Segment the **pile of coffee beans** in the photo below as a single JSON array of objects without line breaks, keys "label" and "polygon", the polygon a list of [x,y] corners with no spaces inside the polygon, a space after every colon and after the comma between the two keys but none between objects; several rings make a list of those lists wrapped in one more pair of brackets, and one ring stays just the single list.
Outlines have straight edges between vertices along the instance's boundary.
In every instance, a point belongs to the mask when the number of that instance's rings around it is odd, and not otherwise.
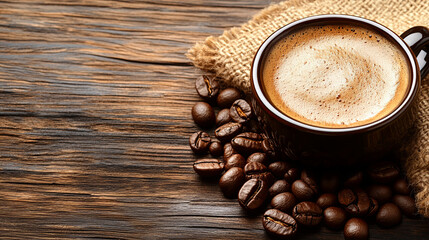
[{"label": "pile of coffee beans", "polygon": [[[369,239],[368,222],[374,222],[382,228],[389,228],[400,224],[403,215],[412,218],[417,217],[417,210],[407,181],[401,174],[399,165],[393,160],[375,162],[374,164],[361,169],[349,170],[333,170],[304,168],[298,164],[279,157],[272,146],[272,141],[263,134],[256,121],[251,107],[240,91],[234,88],[221,89],[218,80],[209,76],[203,76],[196,81],[196,92],[206,101],[196,103],[192,109],[192,117],[195,123],[203,129],[214,129],[212,136],[202,130],[190,135],[189,143],[192,150],[196,155],[205,156],[210,153],[211,157],[201,157],[193,165],[194,171],[203,178],[219,178],[219,187],[226,198],[237,198],[240,206],[247,211],[255,213],[266,210],[262,218],[262,224],[267,233],[277,238],[289,238],[294,236],[300,228],[312,228],[323,225],[332,230],[343,230],[345,239]],[[219,108],[217,115],[212,107]]]}]

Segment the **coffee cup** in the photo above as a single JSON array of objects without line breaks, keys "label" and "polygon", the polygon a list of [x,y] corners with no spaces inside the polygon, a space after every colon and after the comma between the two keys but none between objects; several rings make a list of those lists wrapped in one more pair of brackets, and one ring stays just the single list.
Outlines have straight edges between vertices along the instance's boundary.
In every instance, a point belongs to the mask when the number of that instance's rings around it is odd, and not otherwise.
[{"label": "coffee cup", "polygon": [[399,36],[386,27],[376,22],[359,17],[346,15],[320,15],[302,19],[282,27],[265,40],[258,50],[254,58],[251,70],[252,106],[262,127],[274,146],[281,155],[311,166],[348,166],[380,159],[401,146],[413,133],[417,109],[417,98],[420,87],[420,81],[428,74],[429,30],[424,27],[413,27]]}]

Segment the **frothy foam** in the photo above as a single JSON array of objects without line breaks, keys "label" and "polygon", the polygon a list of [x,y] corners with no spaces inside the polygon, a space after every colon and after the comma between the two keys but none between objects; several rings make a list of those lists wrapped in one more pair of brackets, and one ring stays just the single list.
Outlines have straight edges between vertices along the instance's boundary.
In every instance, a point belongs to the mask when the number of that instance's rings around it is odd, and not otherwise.
[{"label": "frothy foam", "polygon": [[381,118],[388,114],[396,108],[402,100],[408,88],[409,75],[406,59],[395,45],[383,37],[367,29],[354,27],[334,26],[324,26],[322,27],[311,27],[300,31],[276,44],[267,59],[263,74],[266,89],[273,94],[269,97],[281,111],[293,118],[309,124],[327,127],[348,127],[366,124]]}]

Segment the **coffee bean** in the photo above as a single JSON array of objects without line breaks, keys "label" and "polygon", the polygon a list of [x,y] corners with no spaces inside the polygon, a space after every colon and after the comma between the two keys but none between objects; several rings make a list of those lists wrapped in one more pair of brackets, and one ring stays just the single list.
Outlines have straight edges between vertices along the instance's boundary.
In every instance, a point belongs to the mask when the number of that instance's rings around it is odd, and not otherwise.
[{"label": "coffee bean", "polygon": [[245,177],[246,175],[246,180],[248,180],[254,178],[265,180],[269,187],[270,186],[272,185],[274,181],[274,177],[264,165],[260,163],[254,162],[250,162],[252,163],[247,163],[244,167]]},{"label": "coffee bean", "polygon": [[363,173],[360,171],[358,171],[348,175],[345,180],[344,183],[344,187],[349,188],[356,188],[360,186],[363,180]]},{"label": "coffee bean", "polygon": [[284,178],[287,182],[292,183],[296,180],[297,180],[300,175],[300,170],[296,168],[292,168],[290,169],[285,173]]},{"label": "coffee bean", "polygon": [[244,168],[245,174],[247,179],[255,178],[257,177],[252,177],[252,175],[258,175],[265,172],[268,172],[268,170],[263,164],[255,162],[250,162],[252,163],[246,163],[245,167]]},{"label": "coffee bean", "polygon": [[238,154],[233,154],[233,155],[226,159],[224,159],[225,163],[225,170],[228,170],[234,167],[244,168],[245,164],[246,166],[246,161],[244,157],[242,155]]},{"label": "coffee bean", "polygon": [[278,162],[274,162],[269,165],[268,168],[273,174],[276,178],[283,178],[285,173],[291,168],[291,165],[288,163],[284,161],[276,161]]},{"label": "coffee bean", "polygon": [[376,184],[369,186],[367,190],[368,195],[373,198],[376,199],[379,204],[383,204],[389,201],[392,197],[392,191],[390,187],[386,185]]},{"label": "coffee bean", "polygon": [[245,181],[245,177],[243,168],[233,167],[226,171],[222,176],[219,181],[219,186],[225,197],[230,198],[237,198],[237,196],[238,192]]},{"label": "coffee bean", "polygon": [[292,211],[292,215],[298,223],[299,223],[306,226],[315,226],[319,224],[322,220],[323,216],[323,212],[322,210],[316,203],[306,201],[308,202],[303,202],[299,203],[294,207]]},{"label": "coffee bean", "polygon": [[297,180],[295,181],[294,181],[291,188],[292,192],[296,197],[299,201],[305,201],[310,200],[315,197],[315,193],[314,191],[308,184],[301,180]]},{"label": "coffee bean", "polygon": [[239,153],[235,151],[232,146],[231,143],[226,143],[224,146],[224,154],[223,159],[226,159],[230,157],[234,154],[235,154]]},{"label": "coffee bean", "polygon": [[230,108],[231,105],[237,100],[241,98],[241,94],[240,91],[235,88],[227,88],[223,90],[222,90],[217,97],[217,105],[222,108]]},{"label": "coffee bean", "polygon": [[329,207],[334,206],[337,204],[337,197],[335,194],[329,193],[325,193],[321,195],[320,195],[316,202],[322,209],[325,209]]},{"label": "coffee bean", "polygon": [[372,165],[368,170],[368,174],[374,182],[385,184],[390,183],[395,180],[396,180],[399,175],[399,169],[397,165],[395,163],[387,161],[383,161],[385,162],[378,162]]},{"label": "coffee bean", "polygon": [[247,210],[255,210],[262,206],[268,195],[268,186],[266,182],[260,179],[251,179],[244,183],[244,184],[241,188],[238,194],[238,200],[241,207]]},{"label": "coffee bean", "polygon": [[209,134],[205,133],[207,132],[200,131],[191,135],[189,139],[189,144],[191,148],[192,151],[197,154],[205,154],[209,148],[211,140]]},{"label": "coffee bean", "polygon": [[350,218],[346,223],[344,227],[344,236],[345,240],[365,240],[369,238],[369,231],[368,224],[363,220],[359,218]]},{"label": "coffee bean", "polygon": [[223,142],[227,142],[229,141],[241,132],[242,126],[240,123],[230,122],[231,123],[227,123],[219,127],[215,130],[215,137],[221,141]]},{"label": "coffee bean", "polygon": [[318,194],[318,190],[317,177],[314,171],[306,170],[304,169],[301,173],[301,180],[302,180],[310,186],[313,190],[315,194]]},{"label": "coffee bean", "polygon": [[268,209],[264,214],[262,220],[263,226],[267,233],[278,238],[284,239],[288,239],[296,234],[298,228],[297,223],[294,218],[287,214],[276,209]]},{"label": "coffee bean", "polygon": [[370,201],[368,195],[363,191],[359,189],[352,190],[350,189],[344,189],[338,193],[338,201],[343,208],[349,213],[353,216],[362,217],[367,215],[370,205]]},{"label": "coffee bean", "polygon": [[265,138],[263,142],[262,143],[262,148],[263,152],[267,154],[271,160],[277,160],[278,155],[275,150],[272,140]]},{"label": "coffee bean", "polygon": [[322,192],[329,193],[335,193],[339,188],[340,184],[340,180],[338,175],[337,174],[329,173],[324,173],[321,178],[320,181],[320,188]]},{"label": "coffee bean", "polygon": [[193,165],[194,171],[198,174],[203,177],[216,177],[220,175],[223,171],[224,170],[224,166],[223,162],[217,159],[198,159]]},{"label": "coffee bean", "polygon": [[324,224],[330,229],[334,230],[338,230],[344,227],[345,224],[347,219],[347,215],[345,211],[341,208],[332,206],[327,208],[326,208],[323,213],[324,217]]},{"label": "coffee bean", "polygon": [[215,123],[216,121],[216,126],[221,126],[227,123],[232,121],[231,117],[230,116],[230,110],[229,108],[225,108],[225,109],[220,110],[217,115],[216,118]]},{"label": "coffee bean", "polygon": [[218,141],[212,141],[209,147],[209,151],[212,156],[217,156],[215,157],[223,155],[223,148],[222,144]]},{"label": "coffee bean", "polygon": [[255,152],[261,152],[262,150],[262,143],[263,139],[260,134],[250,132],[246,132],[238,135],[231,140],[231,143],[234,149],[240,153],[242,153],[246,155],[249,155]]},{"label": "coffee bean", "polygon": [[393,184],[393,188],[394,190],[397,194],[408,195],[410,194],[410,191],[408,183],[405,179],[399,179]]},{"label": "coffee bean", "polygon": [[400,210],[399,207],[392,203],[386,203],[380,207],[378,212],[376,216],[376,222],[380,227],[389,228],[398,225],[402,220],[402,215]]},{"label": "coffee bean", "polygon": [[196,90],[200,97],[201,97],[207,100],[210,100],[215,98],[219,92],[220,88],[219,82],[214,78],[210,76],[204,75],[202,75],[202,76],[196,79],[195,86]]},{"label": "coffee bean", "polygon": [[252,115],[252,111],[251,107],[246,101],[242,99],[237,99],[232,105],[230,109],[230,115],[232,119],[236,122],[241,123],[245,123],[249,121]]},{"label": "coffee bean", "polygon": [[273,197],[278,194],[283,192],[287,192],[290,191],[291,187],[291,186],[287,181],[283,180],[277,180],[269,189],[269,194],[272,198]]},{"label": "coffee bean", "polygon": [[247,163],[252,162],[258,162],[264,164],[266,167],[267,163],[268,165],[269,159],[266,153],[257,152],[252,154],[247,158]]},{"label": "coffee bean", "polygon": [[281,211],[289,213],[297,203],[297,199],[296,198],[292,193],[288,192],[285,192],[275,195],[271,201],[271,205],[272,207]]},{"label": "coffee bean", "polygon": [[370,207],[369,207],[367,216],[369,217],[373,216],[378,212],[379,206],[378,201],[373,198],[370,197],[369,199],[370,201]]},{"label": "coffee bean", "polygon": [[417,215],[417,209],[415,204],[415,200],[409,196],[403,195],[395,195],[393,198],[393,203],[395,203],[400,209],[402,213],[408,217],[416,217]]},{"label": "coffee bean", "polygon": [[195,123],[201,127],[204,128],[209,128],[214,125],[215,121],[215,116],[214,111],[211,106],[207,103],[203,102],[198,102],[193,106],[192,111],[192,117]]}]

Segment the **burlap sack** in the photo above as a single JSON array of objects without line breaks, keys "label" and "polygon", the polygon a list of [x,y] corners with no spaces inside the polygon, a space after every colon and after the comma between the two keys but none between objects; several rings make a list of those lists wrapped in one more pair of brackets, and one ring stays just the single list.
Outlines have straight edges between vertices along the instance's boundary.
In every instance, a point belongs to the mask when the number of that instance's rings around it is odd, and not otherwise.
[{"label": "burlap sack", "polygon": [[[425,0],[391,0],[387,1],[373,0],[290,0],[267,7],[239,28],[233,28],[226,31],[220,37],[208,37],[203,43],[198,43],[190,49],[187,55],[197,67],[213,72],[222,79],[226,85],[234,86],[246,92],[250,89],[249,73],[254,55],[261,43],[277,29],[291,22],[308,16],[333,13],[359,16],[376,21],[400,34],[411,27],[419,25],[429,27],[429,1]],[[428,78],[423,83],[420,98],[419,115],[417,124],[418,132],[414,142],[407,147],[405,155],[404,168],[409,181],[416,194],[416,203],[420,213],[425,217],[429,217],[429,112],[429,89]]]}]

